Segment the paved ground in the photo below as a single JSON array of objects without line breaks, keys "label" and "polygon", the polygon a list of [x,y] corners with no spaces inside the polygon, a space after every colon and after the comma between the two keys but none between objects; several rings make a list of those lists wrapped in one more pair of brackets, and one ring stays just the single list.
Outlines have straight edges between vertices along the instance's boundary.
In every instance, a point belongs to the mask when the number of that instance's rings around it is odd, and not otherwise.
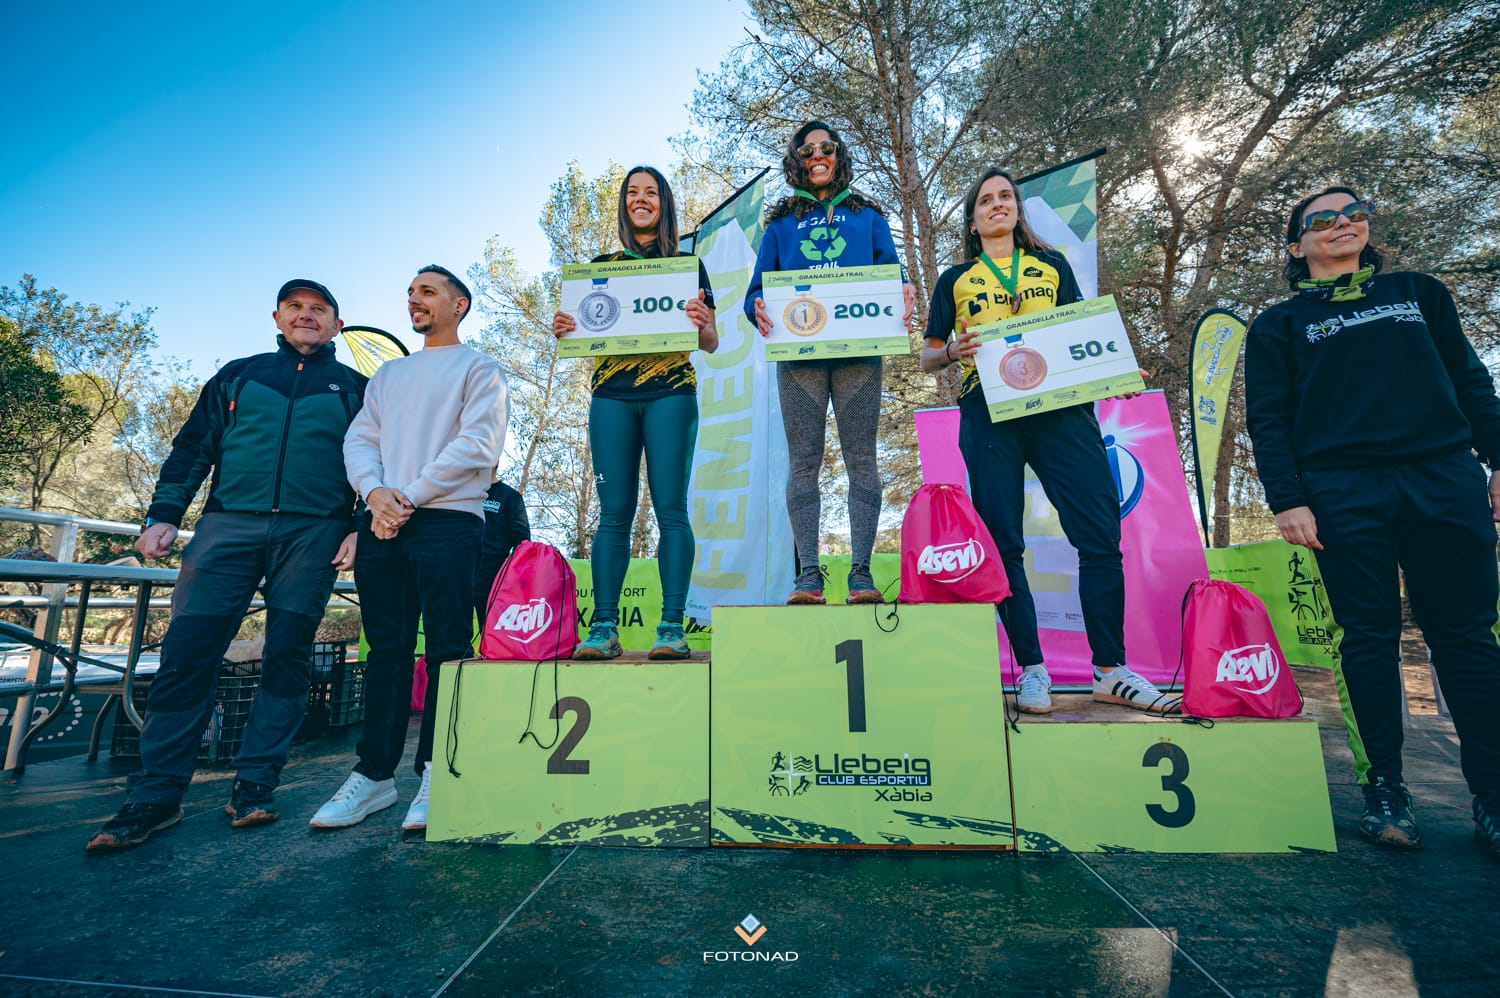
[{"label": "paved ground", "polygon": [[[289,995],[864,995],[1034,993],[1134,995],[1499,995],[1500,947],[1495,927],[1500,863],[1475,845],[1451,723],[1414,707],[1406,763],[1428,848],[1420,854],[1394,854],[1366,845],[1353,832],[1360,800],[1325,677],[1298,672],[1323,731],[1339,854],[1281,856],[1041,855],[722,849],[689,851],[475,846],[404,841],[398,827],[416,777],[398,777],[403,804],[346,831],[315,833],[304,821],[342,781],[352,760],[352,736],[300,747],[278,797],[285,818],[268,828],[231,832],[222,813],[231,774],[207,771],[192,785],[184,824],[126,855],[85,857],[82,843],[118,807],[128,763],[66,760],[33,765],[20,786],[0,786],[0,995],[103,996],[182,994]],[[768,926],[754,952],[784,956],[771,962],[705,961],[704,953],[745,953],[731,929],[749,911]]]}]

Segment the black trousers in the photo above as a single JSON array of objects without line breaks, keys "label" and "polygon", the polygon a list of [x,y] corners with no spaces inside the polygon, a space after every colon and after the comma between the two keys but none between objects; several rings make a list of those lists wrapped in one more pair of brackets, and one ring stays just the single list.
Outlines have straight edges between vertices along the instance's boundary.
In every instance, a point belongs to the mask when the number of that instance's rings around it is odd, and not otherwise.
[{"label": "black trousers", "polygon": [[1025,571],[1024,510],[1024,466],[1030,464],[1058,514],[1065,536],[1078,552],[1080,597],[1093,665],[1105,669],[1124,663],[1124,578],[1120,542],[1120,498],[1092,405],[1076,406],[993,423],[978,390],[960,402],[959,446],[968,470],[971,494],[977,511],[993,536],[1006,571],[1013,595],[1001,605],[1002,617],[1018,663],[1024,667],[1043,662],[1035,605]]},{"label": "black trousers", "polygon": [[1402,688],[1400,676],[1400,573],[1404,573],[1411,608],[1426,640],[1461,743],[1461,767],[1473,794],[1500,789],[1500,650],[1494,632],[1500,588],[1497,582],[1496,535],[1483,468],[1471,454],[1463,452],[1416,462],[1365,469],[1302,472],[1301,477],[1324,549],[1316,554],[1333,614],[1344,631],[1340,651],[1352,719],[1351,744],[1362,743],[1369,765],[1367,779],[1382,776],[1399,781],[1402,775]]},{"label": "black trousers", "polygon": [[418,774],[432,757],[440,664],[472,657],[473,564],[484,522],[479,516],[460,511],[417,509],[395,538],[384,542],[373,537],[367,516],[361,526],[354,570],[369,653],[365,668],[366,717],[355,770],[374,780],[391,778],[403,754],[410,714],[414,659],[419,618],[424,631],[428,684],[415,760]]},{"label": "black trousers", "polygon": [[162,645],[160,667],[152,682],[140,742],[142,767],[127,780],[128,799],[137,803],[172,804],[180,802],[193,776],[196,754],[213,708],[221,660],[263,578],[266,609],[262,669],[235,764],[240,779],[275,787],[307,708],[313,642],[337,573],[332,562],[349,527],[346,519],[297,514],[217,512],[203,515],[187,548],[172,598],[173,616]]}]

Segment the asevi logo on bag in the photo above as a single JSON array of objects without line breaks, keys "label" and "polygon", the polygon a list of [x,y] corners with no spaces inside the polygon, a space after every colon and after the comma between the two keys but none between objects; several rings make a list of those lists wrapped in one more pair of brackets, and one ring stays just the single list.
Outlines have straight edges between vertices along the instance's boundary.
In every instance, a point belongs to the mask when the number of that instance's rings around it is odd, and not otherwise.
[{"label": "asevi logo on bag", "polygon": [[528,602],[511,604],[499,615],[492,630],[506,632],[523,643],[528,643],[546,632],[555,619],[555,611],[544,597],[537,597]]},{"label": "asevi logo on bag", "polygon": [[971,537],[963,541],[940,545],[928,545],[922,552],[918,559],[917,567],[920,574],[932,576],[937,582],[950,583],[959,581],[976,571],[985,561],[984,548],[975,538]]},{"label": "asevi logo on bag", "polygon": [[1227,682],[1252,695],[1264,694],[1274,686],[1281,672],[1282,665],[1271,645],[1267,642],[1228,650],[1222,654],[1217,667],[1216,682]]}]

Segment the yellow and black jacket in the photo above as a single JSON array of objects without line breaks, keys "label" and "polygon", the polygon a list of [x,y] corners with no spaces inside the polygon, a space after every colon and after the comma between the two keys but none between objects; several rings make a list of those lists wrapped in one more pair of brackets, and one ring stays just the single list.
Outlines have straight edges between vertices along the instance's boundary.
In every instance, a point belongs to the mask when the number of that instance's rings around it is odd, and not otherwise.
[{"label": "yellow and black jacket", "polygon": [[[1010,294],[982,260],[976,258],[948,268],[939,277],[931,299],[926,338],[940,344],[955,334],[959,317],[966,317],[970,327],[1009,318],[1014,314],[1027,315],[1081,300],[1082,296],[1073,273],[1064,255],[1059,251],[1048,249],[1036,254],[1023,250],[1019,263],[1021,273],[1016,293],[1021,305],[1013,314]],[[966,363],[959,396],[960,401],[979,388],[978,371]],[[994,261],[1008,277],[1012,259],[1008,256]]]}]

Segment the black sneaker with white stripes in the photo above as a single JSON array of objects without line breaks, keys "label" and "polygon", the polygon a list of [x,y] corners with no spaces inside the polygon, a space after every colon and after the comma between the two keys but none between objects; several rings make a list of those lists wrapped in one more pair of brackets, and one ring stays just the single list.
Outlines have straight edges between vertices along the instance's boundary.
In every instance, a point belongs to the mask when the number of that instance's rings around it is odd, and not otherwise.
[{"label": "black sneaker with white stripes", "polygon": [[1180,699],[1163,694],[1148,680],[1135,673],[1128,666],[1121,664],[1106,674],[1095,667],[1092,699],[1098,702],[1116,704],[1156,714],[1175,714],[1180,712]]}]

